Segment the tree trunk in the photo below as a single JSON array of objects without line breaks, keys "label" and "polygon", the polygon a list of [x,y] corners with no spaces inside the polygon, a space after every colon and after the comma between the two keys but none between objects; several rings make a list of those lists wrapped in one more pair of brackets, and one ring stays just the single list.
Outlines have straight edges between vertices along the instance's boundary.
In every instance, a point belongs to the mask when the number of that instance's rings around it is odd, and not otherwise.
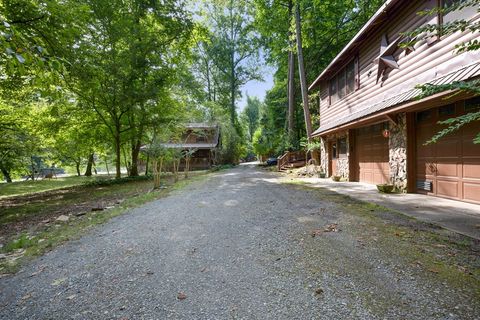
[{"label": "tree trunk", "polygon": [[127,176],[130,176],[131,163],[128,161],[126,153],[124,148],[121,148],[124,159],[124,163],[126,167],[127,172]]},{"label": "tree trunk", "polygon": [[185,160],[184,177],[186,179],[188,178],[189,170],[190,161],[190,157],[186,157]]},{"label": "tree trunk", "polygon": [[[295,94],[294,96],[295,88],[294,83],[295,73],[294,69],[295,59],[293,50],[294,46],[292,39],[292,32],[290,31],[288,32],[290,45],[288,56],[288,134],[291,143],[294,139],[294,123],[295,101]],[[293,15],[293,4],[292,0],[290,0],[288,5],[289,15],[289,23]]]},{"label": "tree trunk", "polygon": [[105,157],[105,163],[108,177],[109,176],[110,176],[108,163],[108,159],[109,158]]},{"label": "tree trunk", "polygon": [[232,48],[231,57],[231,77],[230,81],[231,99],[230,104],[231,102],[230,111],[230,116],[232,125],[236,124],[235,123],[235,111],[236,113],[235,106],[235,96],[236,92],[235,87],[235,75],[234,56],[234,52]]},{"label": "tree trunk", "polygon": [[156,189],[160,188],[161,184],[161,174],[163,163],[163,158],[161,158],[158,160],[154,159],[152,163],[153,174],[154,178],[154,189]]},{"label": "tree trunk", "polygon": [[295,12],[296,32],[297,45],[298,57],[299,71],[301,88],[303,105],[305,121],[307,136],[309,142],[311,141],[312,129],[311,119],[310,115],[308,97],[308,90],[306,81],[306,77],[304,65],[303,53],[301,33],[301,29],[300,8],[299,3],[297,3]]},{"label": "tree trunk", "polygon": [[138,160],[141,146],[141,142],[138,140],[132,148],[131,156],[132,158],[132,162],[130,170],[130,176],[137,176],[139,175],[138,170]]},{"label": "tree trunk", "polygon": [[121,153],[120,136],[120,132],[119,127],[116,127],[115,140],[115,156],[116,156],[115,160],[116,172],[116,176],[115,174],[116,179],[120,179],[121,177]]},{"label": "tree trunk", "polygon": [[10,174],[9,170],[7,170],[4,166],[0,166],[0,169],[7,183],[12,183],[11,175]]},{"label": "tree trunk", "polygon": [[75,161],[76,170],[77,174],[77,176],[81,176],[80,167],[80,161]]},{"label": "tree trunk", "polygon": [[31,157],[31,177],[32,181],[35,181],[35,171],[36,173],[35,163],[32,156]]},{"label": "tree trunk", "polygon": [[235,60],[235,48],[234,31],[233,8],[233,0],[231,0],[230,3],[230,39],[231,43],[230,60],[231,66],[230,83],[231,99],[230,114],[232,125],[235,125],[235,120],[236,112],[235,107],[236,83]]},{"label": "tree trunk", "polygon": [[84,175],[89,177],[92,176],[92,168],[94,160],[94,153],[91,153],[88,158],[88,160],[86,170]]},{"label": "tree trunk", "polygon": [[145,169],[145,175],[148,175],[149,165],[149,160],[150,158],[148,152],[147,155]]}]

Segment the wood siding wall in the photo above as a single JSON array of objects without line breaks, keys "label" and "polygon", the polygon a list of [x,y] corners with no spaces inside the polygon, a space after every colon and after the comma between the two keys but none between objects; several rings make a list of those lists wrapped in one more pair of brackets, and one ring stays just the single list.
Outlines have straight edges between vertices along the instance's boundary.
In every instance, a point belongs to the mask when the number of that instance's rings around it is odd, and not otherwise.
[{"label": "wood siding wall", "polygon": [[[384,100],[414,88],[418,84],[424,83],[447,74],[469,64],[480,61],[480,52],[455,54],[455,45],[461,42],[465,42],[479,37],[478,33],[464,32],[442,37],[439,41],[429,44],[425,41],[417,43],[414,51],[407,54],[405,49],[399,48],[394,54],[399,65],[399,69],[387,71],[387,76],[377,82],[377,64],[374,60],[379,54],[382,35],[386,33],[389,43],[399,37],[401,32],[409,31],[427,23],[435,23],[438,18],[430,16],[419,16],[417,12],[437,6],[437,0],[428,0],[426,1],[405,1],[406,5],[401,10],[394,13],[390,13],[388,18],[383,22],[375,33],[370,34],[357,51],[352,54],[351,58],[358,54],[360,63],[359,71],[360,75],[360,89],[329,106],[328,91],[328,81],[321,81],[320,86],[320,126],[327,125],[329,121],[337,120],[364,109]],[[350,61],[347,57],[344,61]]]}]

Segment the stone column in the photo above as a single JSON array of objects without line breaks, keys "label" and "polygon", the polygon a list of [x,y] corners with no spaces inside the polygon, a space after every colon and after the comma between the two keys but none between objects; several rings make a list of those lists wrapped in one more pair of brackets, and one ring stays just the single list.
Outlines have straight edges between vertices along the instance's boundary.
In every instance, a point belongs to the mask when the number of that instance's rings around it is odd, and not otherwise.
[{"label": "stone column", "polygon": [[407,182],[407,155],[406,151],[407,141],[406,113],[402,113],[397,115],[397,125],[390,123],[389,152],[390,178],[391,182],[395,187],[398,190],[402,192],[406,192]]}]

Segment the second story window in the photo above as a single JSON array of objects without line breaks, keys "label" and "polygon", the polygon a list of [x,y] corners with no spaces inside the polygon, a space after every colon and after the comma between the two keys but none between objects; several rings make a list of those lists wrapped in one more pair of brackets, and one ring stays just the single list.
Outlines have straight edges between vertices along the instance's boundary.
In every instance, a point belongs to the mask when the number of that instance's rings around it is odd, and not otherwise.
[{"label": "second story window", "polygon": [[343,68],[330,80],[329,85],[329,100],[330,104],[332,104],[348,95],[354,91],[359,88],[358,71],[358,58],[355,58]]},{"label": "second story window", "polygon": [[477,6],[472,5],[461,7],[457,9],[449,10],[451,8],[459,5],[463,5],[468,2],[465,0],[439,0],[440,5],[442,9],[447,9],[447,12],[444,14],[439,14],[439,18],[440,24],[450,23],[456,20],[469,20],[474,17],[477,13]]}]

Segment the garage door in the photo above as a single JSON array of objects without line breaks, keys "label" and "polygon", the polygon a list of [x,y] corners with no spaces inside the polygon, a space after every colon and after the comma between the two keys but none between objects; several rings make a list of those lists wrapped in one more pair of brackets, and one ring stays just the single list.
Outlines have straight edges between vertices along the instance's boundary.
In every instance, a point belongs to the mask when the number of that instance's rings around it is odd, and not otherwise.
[{"label": "garage door", "polygon": [[384,127],[384,124],[377,125],[361,128],[356,131],[356,139],[355,143],[356,147],[357,181],[375,184],[380,184],[389,183],[389,157],[388,138],[382,137],[382,131]]},{"label": "garage door", "polygon": [[440,139],[437,143],[429,145],[423,144],[442,128],[436,122],[477,110],[480,99],[469,99],[466,103],[462,102],[420,112],[416,116],[416,129],[417,141],[416,145],[417,163],[417,179],[416,183],[418,192],[443,197],[471,202],[480,203],[480,145],[473,144],[473,139],[480,130],[477,122],[466,126],[457,132]]}]

